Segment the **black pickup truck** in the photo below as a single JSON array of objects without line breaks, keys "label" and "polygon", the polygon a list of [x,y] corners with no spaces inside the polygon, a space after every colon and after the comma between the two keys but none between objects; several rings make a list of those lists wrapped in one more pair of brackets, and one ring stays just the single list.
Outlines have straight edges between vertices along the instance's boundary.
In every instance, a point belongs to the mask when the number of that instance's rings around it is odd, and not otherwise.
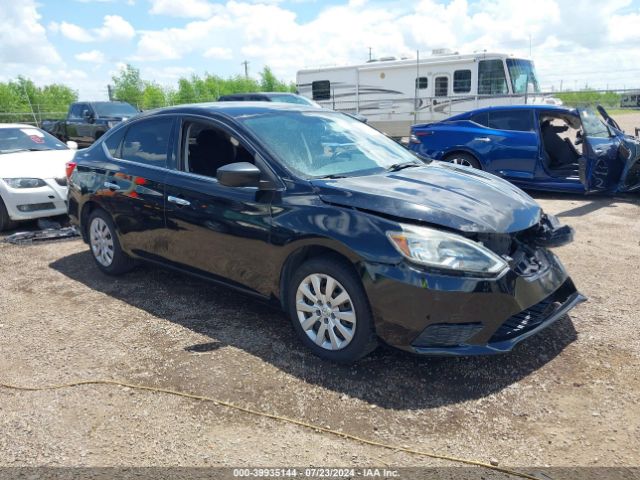
[{"label": "black pickup truck", "polygon": [[108,130],[120,122],[138,114],[138,110],[127,102],[78,102],[70,105],[66,120],[56,121],[43,121],[41,127],[63,141],[74,141],[82,148],[90,145]]}]

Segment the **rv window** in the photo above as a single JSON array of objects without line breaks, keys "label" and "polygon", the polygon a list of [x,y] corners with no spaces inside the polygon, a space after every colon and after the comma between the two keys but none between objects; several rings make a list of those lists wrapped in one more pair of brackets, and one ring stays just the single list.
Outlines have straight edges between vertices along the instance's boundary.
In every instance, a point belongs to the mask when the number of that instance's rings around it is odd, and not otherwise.
[{"label": "rv window", "polygon": [[534,130],[533,113],[531,110],[507,110],[503,111],[493,111],[489,112],[489,128],[501,130],[507,130],[527,132]]},{"label": "rv window", "polygon": [[504,68],[502,60],[496,59],[498,60],[483,60],[479,62],[478,71],[478,94],[483,95],[487,95],[508,94],[508,88]]},{"label": "rv window", "polygon": [[313,100],[329,100],[331,97],[331,92],[330,81],[325,80],[323,81],[316,81],[312,82],[312,94]]},{"label": "rv window", "polygon": [[457,70],[454,72],[453,87],[453,93],[469,93],[471,90],[471,70]]},{"label": "rv window", "polygon": [[446,97],[448,94],[448,77],[441,76],[443,77],[435,77],[435,91],[434,93],[436,97]]},{"label": "rv window", "polygon": [[428,78],[426,77],[419,77],[415,79],[416,87],[416,88],[421,90],[423,89],[427,89],[428,87]]}]

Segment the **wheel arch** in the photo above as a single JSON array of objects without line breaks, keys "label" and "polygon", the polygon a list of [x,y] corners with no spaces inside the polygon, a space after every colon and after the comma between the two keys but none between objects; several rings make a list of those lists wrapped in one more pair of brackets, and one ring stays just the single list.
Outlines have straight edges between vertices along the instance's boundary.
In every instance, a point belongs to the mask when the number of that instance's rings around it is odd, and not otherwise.
[{"label": "wheel arch", "polygon": [[310,259],[322,256],[329,256],[351,267],[358,273],[357,263],[360,261],[359,257],[342,246],[333,245],[326,242],[318,242],[300,245],[289,253],[284,261],[280,270],[279,287],[278,295],[280,304],[285,313],[288,309],[287,283],[298,267]]},{"label": "wheel arch", "polygon": [[80,213],[80,232],[84,241],[88,244],[88,222],[92,212],[98,209],[102,209],[99,203],[95,201],[89,200],[82,205]]}]

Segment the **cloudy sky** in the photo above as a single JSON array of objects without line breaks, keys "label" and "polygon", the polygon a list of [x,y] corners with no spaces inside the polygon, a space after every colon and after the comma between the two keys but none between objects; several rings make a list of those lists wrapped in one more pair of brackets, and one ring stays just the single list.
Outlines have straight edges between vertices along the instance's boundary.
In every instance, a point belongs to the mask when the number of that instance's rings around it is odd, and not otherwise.
[{"label": "cloudy sky", "polygon": [[126,62],[141,69],[144,78],[172,86],[180,76],[209,72],[225,76],[243,73],[242,61],[248,60],[250,74],[255,74],[268,64],[280,78],[294,81],[296,71],[304,67],[346,64],[366,60],[371,47],[374,56],[414,56],[417,49],[423,56],[435,48],[449,48],[466,53],[485,49],[534,58],[543,88],[582,87],[585,83],[598,88],[640,87],[640,0],[539,0],[532,2],[517,0],[425,0],[413,2],[394,0],[243,0],[221,1],[199,0],[0,0],[0,82],[22,75],[40,84],[63,82],[78,90],[82,99],[104,99],[110,78]]}]

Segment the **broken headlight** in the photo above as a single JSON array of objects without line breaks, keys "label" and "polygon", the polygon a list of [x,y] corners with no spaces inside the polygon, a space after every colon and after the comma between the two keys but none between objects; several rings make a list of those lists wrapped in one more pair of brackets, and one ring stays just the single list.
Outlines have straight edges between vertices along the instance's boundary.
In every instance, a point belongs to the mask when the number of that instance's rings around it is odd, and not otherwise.
[{"label": "broken headlight", "polygon": [[455,234],[429,228],[407,225],[401,225],[402,231],[391,231],[386,233],[393,245],[404,257],[413,262],[425,266],[461,272],[485,274],[497,274],[509,266],[506,261],[479,243]]}]

